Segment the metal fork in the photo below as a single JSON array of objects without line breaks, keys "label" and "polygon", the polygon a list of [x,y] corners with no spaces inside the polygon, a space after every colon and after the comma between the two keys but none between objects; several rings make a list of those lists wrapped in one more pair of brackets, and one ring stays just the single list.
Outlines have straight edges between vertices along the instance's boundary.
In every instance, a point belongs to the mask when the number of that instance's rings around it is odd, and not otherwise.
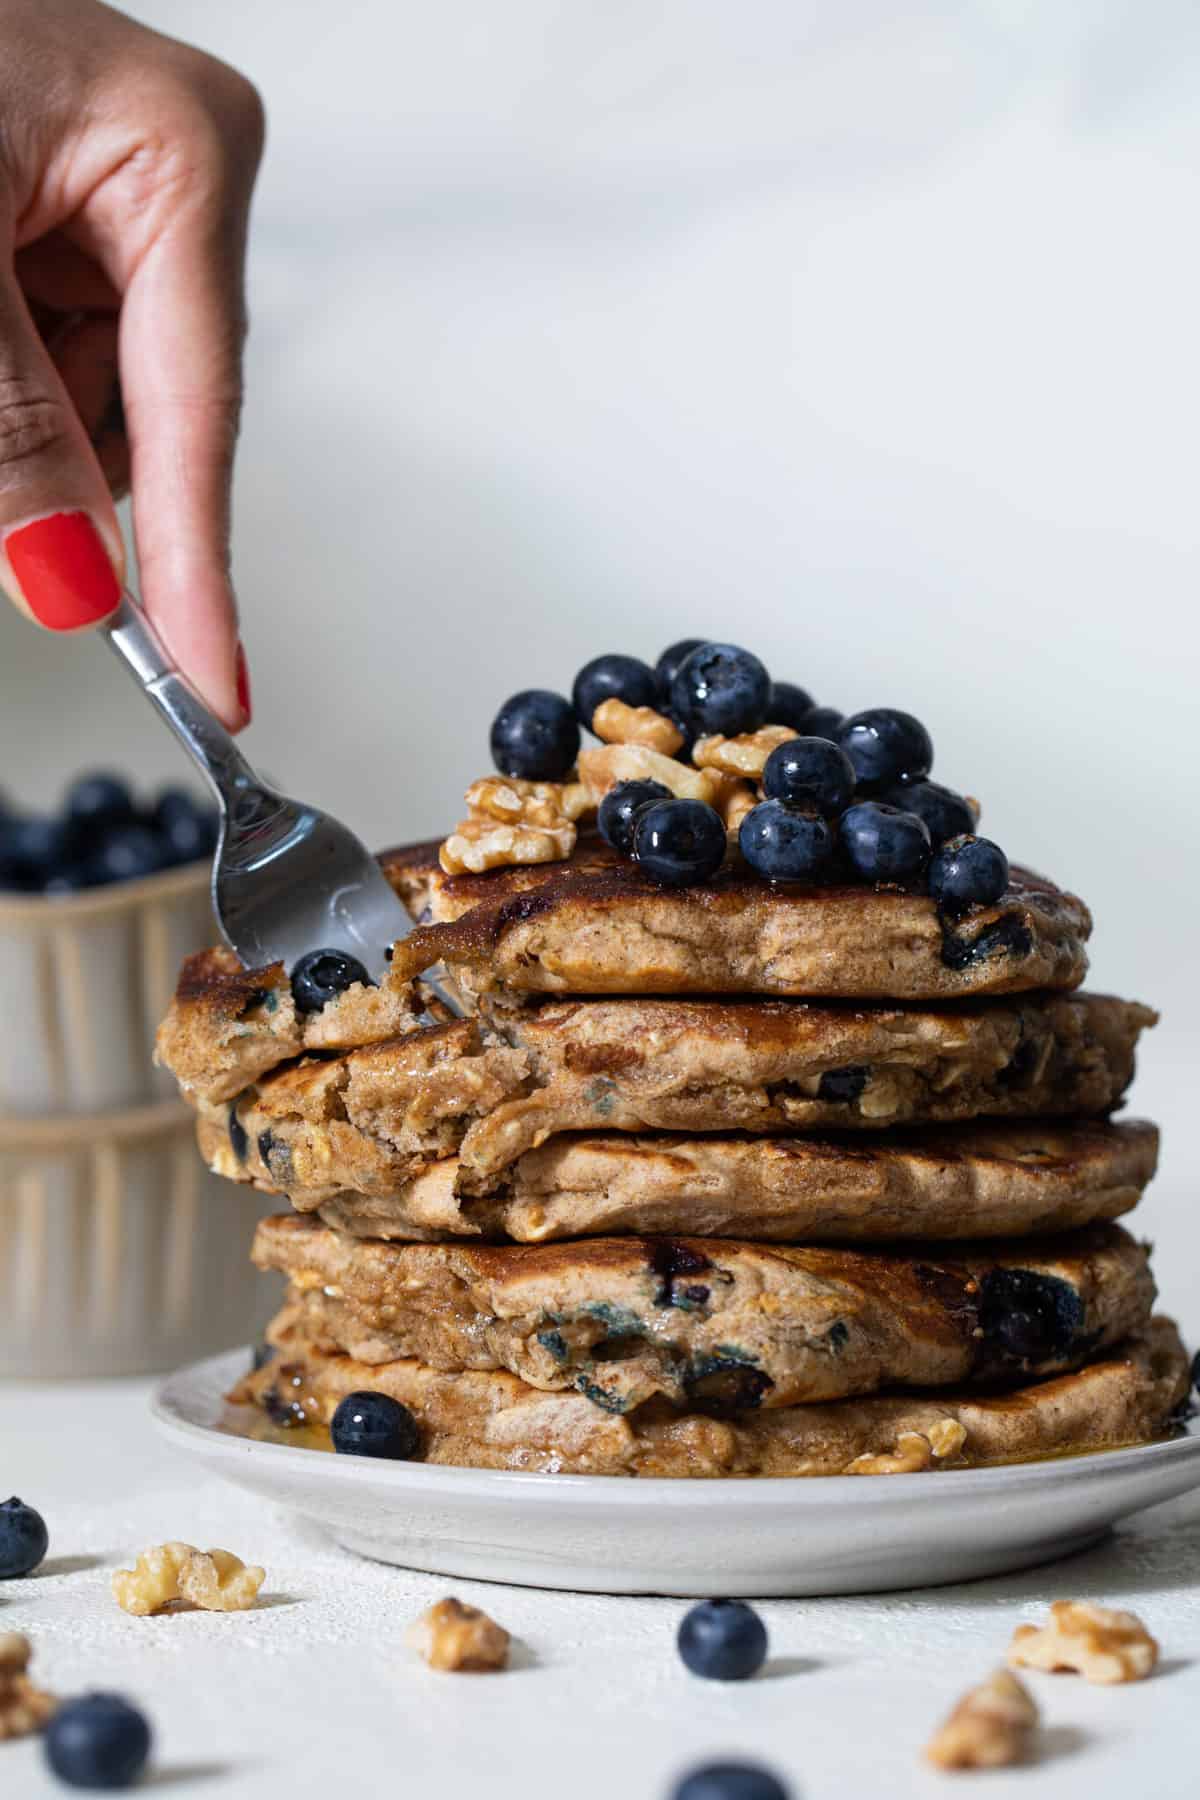
[{"label": "metal fork", "polygon": [[[215,794],[220,810],[220,830],[212,877],[212,903],[222,936],[244,965],[253,968],[281,961],[289,971],[303,955],[317,949],[335,949],[358,958],[375,982],[383,978],[389,946],[412,930],[412,921],[372,855],[345,826],[315,808],[282,795],[258,777],[229,734],[176,669],[137,601],[126,591],[119,609],[102,629],[143,690],[201,770]],[[462,1008],[431,979],[427,984],[454,1012]]]}]

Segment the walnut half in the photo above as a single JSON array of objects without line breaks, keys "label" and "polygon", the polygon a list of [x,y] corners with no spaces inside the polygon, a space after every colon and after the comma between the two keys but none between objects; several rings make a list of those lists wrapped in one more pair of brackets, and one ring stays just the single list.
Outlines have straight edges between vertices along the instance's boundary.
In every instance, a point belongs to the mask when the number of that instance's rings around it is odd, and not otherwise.
[{"label": "walnut half", "polygon": [[893,1453],[860,1455],[843,1471],[850,1475],[880,1475],[922,1472],[932,1467],[935,1461],[946,1462],[956,1457],[966,1441],[967,1433],[959,1421],[947,1418],[935,1422],[926,1433],[906,1432],[899,1435]]},{"label": "walnut half", "polygon": [[112,1576],[112,1593],[123,1610],[136,1616],[149,1616],[179,1602],[207,1611],[232,1612],[253,1608],[266,1574],[261,1567],[244,1565],[239,1558],[222,1549],[203,1552],[182,1542],[174,1541],[146,1550],[138,1556],[134,1570],[120,1570]]},{"label": "walnut half", "polygon": [[962,1697],[925,1748],[926,1760],[943,1769],[989,1768],[1013,1764],[1027,1759],[1038,1722],[1037,1706],[1022,1681],[1002,1667]]},{"label": "walnut half", "polygon": [[29,1735],[41,1731],[58,1706],[55,1697],[36,1688],[27,1674],[32,1655],[31,1643],[24,1635],[14,1632],[0,1633],[0,1741]]},{"label": "walnut half", "polygon": [[1159,1646],[1137,1615],[1082,1602],[1060,1601],[1051,1605],[1049,1622],[1041,1627],[1025,1624],[1016,1629],[1006,1657],[1009,1665],[1053,1672],[1062,1671],[1078,1672],[1093,1683],[1116,1684],[1141,1679],[1151,1674],[1158,1660]]},{"label": "walnut half", "polygon": [[405,1640],[434,1669],[462,1672],[489,1672],[503,1669],[507,1663],[510,1635],[482,1611],[449,1597],[433,1605],[409,1627]]}]

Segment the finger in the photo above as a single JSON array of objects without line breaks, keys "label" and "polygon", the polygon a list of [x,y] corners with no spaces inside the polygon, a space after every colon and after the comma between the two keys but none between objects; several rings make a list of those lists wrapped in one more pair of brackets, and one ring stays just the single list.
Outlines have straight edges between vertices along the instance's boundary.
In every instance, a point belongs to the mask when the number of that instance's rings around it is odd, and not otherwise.
[{"label": "finger", "polygon": [[11,266],[0,272],[0,583],[16,605],[43,626],[58,633],[83,629],[110,615],[119,603],[124,574],[123,544],[108,489],[87,435],[31,317]]},{"label": "finger", "polygon": [[121,498],[129,487],[129,450],[118,370],[118,322],[111,314],[77,314],[61,322],[47,341],[49,352],[96,456],[111,495]]}]

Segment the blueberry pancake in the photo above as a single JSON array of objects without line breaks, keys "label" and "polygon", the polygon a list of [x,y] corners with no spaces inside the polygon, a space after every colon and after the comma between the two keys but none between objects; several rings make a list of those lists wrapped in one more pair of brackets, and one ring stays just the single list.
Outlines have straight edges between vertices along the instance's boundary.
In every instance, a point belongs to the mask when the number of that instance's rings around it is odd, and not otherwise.
[{"label": "blueberry pancake", "polygon": [[788,1132],[849,1129],[874,1132],[886,1126],[998,1116],[1101,1114],[1117,1103],[1132,1075],[1137,1034],[1156,1017],[1141,1005],[1104,996],[1054,994],[954,1008],[861,1009],[766,1001],[741,1003],[648,999],[553,1002],[524,1011],[496,1013],[489,1024],[466,1019],[326,1058],[310,1058],[263,1076],[236,1101],[203,1107],[199,1141],[215,1171],[294,1196],[329,1197],[338,1190],[380,1195],[457,1151],[456,1185],[462,1194],[490,1194],[521,1155],[560,1133],[585,1131]]},{"label": "blueberry pancake", "polygon": [[690,1409],[724,1413],[837,1399],[893,1386],[937,1387],[1060,1372],[1143,1327],[1156,1293],[1143,1248],[1117,1225],[1098,1226],[1060,1238],[908,1251],[763,1245],[727,1239],[626,1237],[541,1246],[395,1244],[347,1236],[289,1213],[259,1223],[252,1253],[257,1266],[287,1275],[311,1340],[370,1364],[410,1357],[447,1370],[507,1370],[536,1388],[576,1388],[604,1410],[624,1413],[658,1396]]},{"label": "blueberry pancake", "polygon": [[411,1359],[370,1365],[311,1345],[293,1307],[286,1307],[268,1332],[277,1355],[236,1387],[230,1400],[260,1407],[263,1434],[294,1426],[323,1426],[346,1394],[367,1389],[387,1394],[411,1409],[422,1433],[421,1458],[432,1463],[557,1473],[679,1477],[774,1477],[930,1471],[1030,1460],[1144,1443],[1168,1433],[1189,1392],[1188,1359],[1174,1323],[1162,1317],[1077,1372],[1003,1390],[882,1396],[756,1411],[725,1420],[653,1400],[632,1414],[607,1413],[578,1392],[546,1393],[504,1372],[444,1373]]},{"label": "blueberry pancake", "polygon": [[697,886],[660,888],[593,834],[586,834],[570,861],[446,877],[427,844],[384,854],[384,871],[411,908],[432,918],[396,947],[397,972],[403,979],[444,961],[464,986],[477,994],[735,994],[914,1001],[1076,987],[1086,974],[1091,917],[1083,902],[1039,876],[1014,866],[1006,893],[952,921],[922,888],[833,885],[770,886],[733,862]]},{"label": "blueberry pancake", "polygon": [[798,1242],[964,1239],[1056,1232],[1117,1217],[1135,1207],[1157,1164],[1158,1131],[1149,1122],[1051,1121],[964,1125],[872,1139],[860,1137],[704,1137],[562,1134],[518,1159],[495,1196],[469,1199],[456,1193],[457,1159],[447,1159],[380,1196],[342,1192],[323,1200],[298,1191],[298,1205],[318,1208],[324,1222],[354,1236],[420,1241],[472,1236],[535,1243],[592,1235],[675,1233]]}]

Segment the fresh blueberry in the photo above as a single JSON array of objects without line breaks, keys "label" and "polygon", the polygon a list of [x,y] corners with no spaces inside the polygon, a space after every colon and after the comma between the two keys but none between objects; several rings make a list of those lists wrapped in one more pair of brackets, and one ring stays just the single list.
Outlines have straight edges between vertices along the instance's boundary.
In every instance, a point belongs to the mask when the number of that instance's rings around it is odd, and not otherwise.
[{"label": "fresh blueberry", "polygon": [[835,739],[837,733],[844,721],[844,715],[835,708],[827,707],[814,707],[803,719],[797,729],[807,736]]},{"label": "fresh blueberry", "polygon": [[333,1416],[330,1429],[334,1450],[342,1454],[394,1460],[408,1460],[416,1455],[420,1442],[420,1431],[415,1417],[406,1406],[384,1394],[371,1391],[359,1391],[347,1395],[339,1404]]},{"label": "fresh blueberry", "polygon": [[775,1775],[757,1765],[723,1762],[702,1766],[684,1777],[673,1790],[672,1800],[789,1800],[789,1791]]},{"label": "fresh blueberry", "polygon": [[859,786],[865,791],[880,791],[903,779],[920,779],[928,773],[933,761],[933,745],[928,733],[920,722],[910,714],[893,708],[872,708],[847,718],[839,728],[837,740],[853,764]]},{"label": "fresh blueberry", "polygon": [[802,736],[777,746],[766,761],[762,781],[763,794],[768,798],[815,809],[830,817],[840,814],[850,802],[855,786],[854,770],[845,753],[829,740],[821,737]]},{"label": "fresh blueberry", "polygon": [[276,1354],[275,1348],[264,1340],[259,1342],[254,1346],[252,1354],[252,1372],[258,1372],[273,1360]]},{"label": "fresh blueberry", "polygon": [[850,1103],[859,1098],[864,1090],[870,1075],[870,1068],[865,1065],[849,1065],[842,1068],[822,1072],[818,1085],[818,1098],[827,1102]]},{"label": "fresh blueberry", "polygon": [[819,875],[829,864],[835,847],[834,828],[819,813],[790,806],[781,800],[772,798],[758,804],[743,818],[739,830],[739,846],[746,861],[755,872],[766,880],[784,882],[810,880]]},{"label": "fresh blueberry", "polygon": [[0,1505],[0,1580],[26,1576],[39,1566],[44,1559],[48,1548],[48,1532],[42,1516],[15,1496]]},{"label": "fresh blueberry", "polygon": [[103,885],[140,879],[163,868],[167,860],[165,846],[157,834],[142,824],[122,824],[109,829],[98,840],[87,864],[91,885]]},{"label": "fresh blueberry", "polygon": [[997,1267],[986,1274],[980,1287],[979,1326],[986,1341],[1009,1357],[1025,1362],[1042,1361],[1067,1354],[1077,1339],[1085,1318],[1084,1304],[1076,1288],[1061,1279],[1027,1270]]},{"label": "fresh blueberry", "polygon": [[759,658],[743,648],[725,643],[707,643],[691,653],[678,668],[670,687],[670,710],[693,735],[721,734],[731,736],[756,730],[765,720],[771,692],[770,676]]},{"label": "fresh blueberry", "polygon": [[921,780],[898,784],[887,790],[883,797],[889,803],[923,818],[929,829],[935,849],[949,838],[972,833],[975,827],[975,817],[965,799],[950,789],[931,781]]},{"label": "fresh blueberry", "polygon": [[63,809],[67,824],[73,835],[84,835],[90,839],[97,838],[113,827],[131,824],[136,820],[137,810],[128,782],[111,773],[97,772],[79,778],[67,789]]},{"label": "fresh blueberry", "polygon": [[298,1011],[306,1014],[318,1012],[335,997],[357,983],[369,986],[373,984],[365,967],[355,958],[335,949],[319,949],[305,955],[294,966],[291,977],[292,992]]},{"label": "fresh blueberry", "polygon": [[637,812],[642,807],[658,801],[671,799],[671,791],[664,784],[650,780],[633,780],[617,784],[605,794],[599,805],[597,823],[601,835],[609,845],[621,855],[633,856],[633,829]]},{"label": "fresh blueberry", "polygon": [[54,1774],[67,1785],[82,1788],[113,1790],[132,1786],[148,1761],[151,1745],[151,1731],[145,1716],[129,1702],[114,1694],[90,1693],[62,1705],[51,1718],[44,1735],[45,1756]]},{"label": "fresh blueberry", "polygon": [[931,895],[946,912],[954,914],[965,911],[975,904],[990,904],[1000,899],[1009,885],[1009,862],[1003,850],[990,839],[962,834],[945,843],[936,851],[929,868],[929,887]]},{"label": "fresh blueberry", "polygon": [[77,893],[95,885],[91,869],[87,864],[66,864],[59,867],[47,877],[40,891],[48,897],[64,897]]},{"label": "fresh blueberry", "polygon": [[678,1630],[677,1645],[680,1657],[692,1673],[710,1679],[726,1681],[747,1679],[761,1667],[767,1656],[768,1642],[766,1629],[760,1617],[750,1606],[738,1600],[714,1599],[697,1604],[685,1615]]},{"label": "fresh blueberry", "polygon": [[878,883],[909,881],[921,874],[928,863],[931,849],[929,829],[917,815],[883,803],[867,801],[852,806],[843,814],[839,824],[839,834],[843,851],[856,872],[866,880]]},{"label": "fresh blueberry", "polygon": [[641,868],[653,880],[665,886],[681,886],[702,882],[717,872],[724,859],[727,843],[725,826],[715,809],[698,800],[672,799],[656,801],[639,810],[634,825],[634,854]]},{"label": "fresh blueberry", "polygon": [[701,638],[690,638],[676,642],[662,652],[656,665],[656,672],[663,694],[668,692],[679,668],[692,652],[702,647],[708,640]]},{"label": "fresh blueberry", "polygon": [[40,891],[48,880],[69,862],[66,830],[61,820],[41,815],[17,815],[0,826],[0,865],[4,885],[24,891]]},{"label": "fresh blueberry", "polygon": [[580,732],[573,708],[564,697],[546,690],[524,690],[507,700],[492,724],[490,741],[492,757],[499,771],[510,778],[557,781],[563,779],[573,766],[580,747]]},{"label": "fresh blueberry", "polygon": [[579,723],[590,729],[595,711],[606,699],[616,698],[633,707],[644,706],[657,707],[661,697],[658,678],[654,670],[637,658],[620,654],[604,654],[590,661],[578,674],[573,686],[572,700]]},{"label": "fresh blueberry", "polygon": [[794,684],[786,682],[775,682],[772,686],[765,722],[786,726],[800,732],[804,729],[802,721],[815,709],[811,694]]},{"label": "fresh blueberry", "polygon": [[179,788],[167,788],[160,794],[151,813],[150,822],[160,839],[172,864],[184,864],[211,856],[215,850],[218,835],[217,816],[214,810],[199,804],[191,793]]}]

